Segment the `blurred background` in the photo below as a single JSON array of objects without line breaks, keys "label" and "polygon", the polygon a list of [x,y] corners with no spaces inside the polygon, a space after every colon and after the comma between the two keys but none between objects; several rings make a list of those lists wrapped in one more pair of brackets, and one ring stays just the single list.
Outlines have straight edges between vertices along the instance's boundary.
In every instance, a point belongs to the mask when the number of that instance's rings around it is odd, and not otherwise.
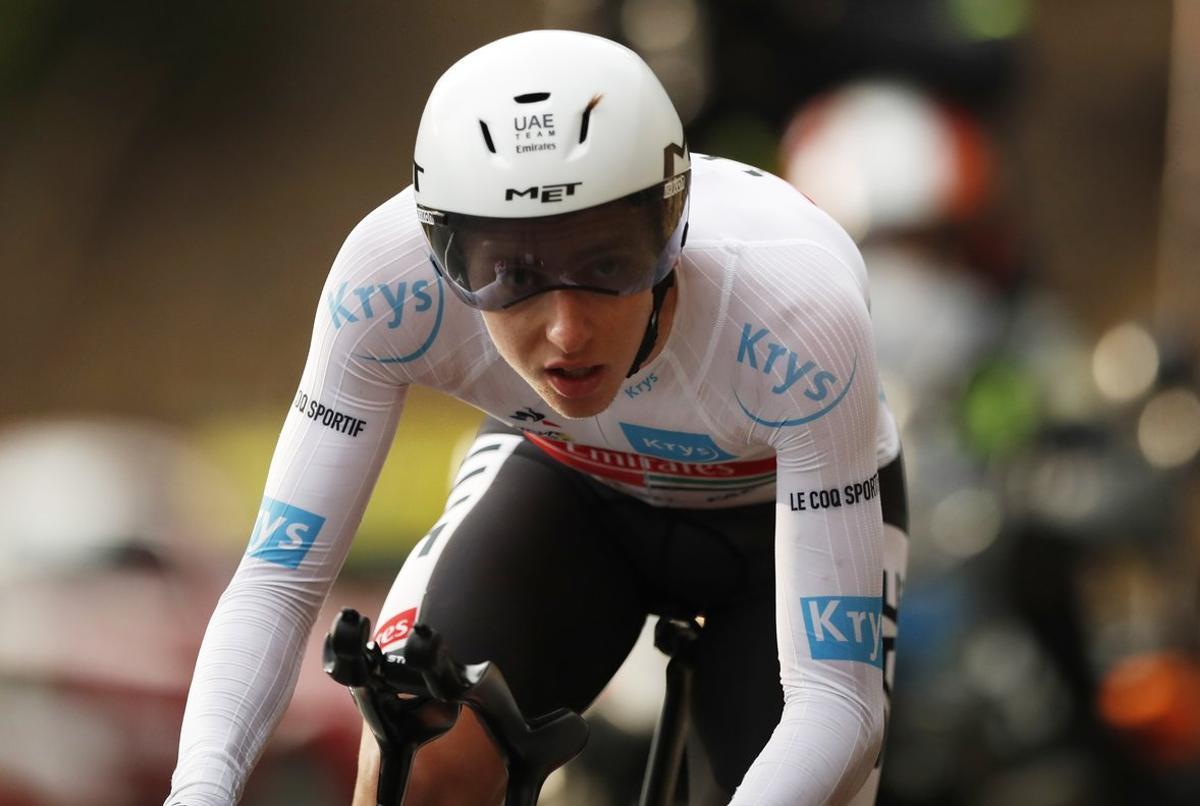
[{"label": "blurred background", "polygon": [[[638,49],[660,76],[684,117],[693,150],[738,159],[785,177],[835,216],[859,242],[868,264],[884,387],[903,428],[912,501],[912,553],[901,612],[897,678],[880,804],[1192,804],[1200,802],[1200,687],[1197,339],[1200,333],[1200,4],[1192,0],[511,0],[488,4],[308,1],[90,4],[53,0],[0,0],[0,269],[7,294],[0,334],[0,804],[155,804],[165,797],[190,670],[211,609],[245,546],[276,436],[296,387],[323,278],[342,240],[359,218],[407,185],[416,120],[435,77],[465,52],[507,33],[545,26],[607,34]],[[458,448],[480,420],[471,408],[419,391],[411,396],[393,451],[331,604],[375,613],[402,558],[438,515]],[[358,722],[347,694],[322,676],[313,642],[295,701],[246,794],[247,804],[348,802]],[[590,750],[548,786],[543,803],[633,803],[662,668],[646,649],[595,707]]]}]

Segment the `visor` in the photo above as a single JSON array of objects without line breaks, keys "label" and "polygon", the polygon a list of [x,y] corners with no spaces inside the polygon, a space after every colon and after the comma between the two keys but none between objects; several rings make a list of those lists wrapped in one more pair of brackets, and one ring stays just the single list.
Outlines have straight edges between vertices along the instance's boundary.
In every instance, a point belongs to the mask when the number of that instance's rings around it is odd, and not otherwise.
[{"label": "visor", "polygon": [[432,262],[458,296],[470,306],[485,310],[501,310],[547,290],[570,289],[625,296],[652,288],[671,271],[682,250],[683,234],[687,220],[690,172],[685,172],[641,191],[580,211],[528,218],[503,218],[467,215],[416,206],[430,248]]}]

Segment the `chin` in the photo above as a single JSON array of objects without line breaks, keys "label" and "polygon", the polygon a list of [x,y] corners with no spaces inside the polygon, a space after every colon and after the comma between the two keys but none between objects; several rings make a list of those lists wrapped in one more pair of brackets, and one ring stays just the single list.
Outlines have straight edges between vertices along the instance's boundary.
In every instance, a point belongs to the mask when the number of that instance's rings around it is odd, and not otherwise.
[{"label": "chin", "polygon": [[616,396],[616,390],[608,394],[607,389],[585,399],[567,399],[547,390],[540,390],[539,395],[545,403],[561,417],[572,420],[585,419],[593,417],[602,413],[611,405]]},{"label": "chin", "polygon": [[591,418],[605,411],[611,403],[611,399],[599,403],[588,401],[552,399],[542,398],[560,417],[570,420],[575,420]]}]

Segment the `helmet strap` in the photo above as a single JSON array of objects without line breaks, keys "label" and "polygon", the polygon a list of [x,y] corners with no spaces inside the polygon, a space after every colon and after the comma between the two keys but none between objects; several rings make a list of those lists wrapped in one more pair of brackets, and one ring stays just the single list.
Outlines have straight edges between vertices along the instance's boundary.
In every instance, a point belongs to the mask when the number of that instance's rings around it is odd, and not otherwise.
[{"label": "helmet strap", "polygon": [[654,348],[658,335],[658,325],[659,315],[668,290],[675,283],[675,271],[672,270],[652,288],[652,309],[640,347],[626,376],[628,378],[637,373]]}]

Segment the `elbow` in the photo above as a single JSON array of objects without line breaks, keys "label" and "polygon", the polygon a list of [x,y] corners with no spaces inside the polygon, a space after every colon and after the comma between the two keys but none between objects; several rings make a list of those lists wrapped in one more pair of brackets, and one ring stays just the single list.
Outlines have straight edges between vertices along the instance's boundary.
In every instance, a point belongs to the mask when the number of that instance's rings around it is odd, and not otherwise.
[{"label": "elbow", "polygon": [[872,703],[873,707],[864,708],[862,712],[860,739],[860,752],[847,768],[855,772],[851,777],[854,782],[850,788],[851,792],[857,792],[872,771],[880,762],[885,743],[887,722],[883,695],[881,691],[877,703]]},{"label": "elbow", "polygon": [[239,571],[221,596],[218,605],[218,611],[235,614],[244,619],[268,618],[273,624],[283,620],[305,630],[310,629],[324,600],[326,592],[324,587],[305,583],[291,578],[282,578],[272,575]]},{"label": "elbow", "polygon": [[[886,735],[886,700],[881,684],[844,686],[830,681],[819,682],[810,678],[800,685],[785,687],[785,721],[793,718],[802,723],[806,722],[809,730],[820,730],[827,737],[821,741],[829,748],[838,747],[840,760],[833,765],[843,770],[837,791],[852,795],[862,784],[880,759]],[[836,798],[831,802],[842,802]]]},{"label": "elbow", "polygon": [[886,737],[887,722],[885,709],[881,707],[871,711],[864,727],[864,740],[867,748],[866,753],[872,767],[882,753]]},{"label": "elbow", "polygon": [[851,753],[853,757],[847,765],[847,778],[852,790],[856,791],[879,761],[883,750],[886,732],[886,716],[881,697],[877,706],[860,703],[854,710],[856,715],[853,720],[858,728]]}]

